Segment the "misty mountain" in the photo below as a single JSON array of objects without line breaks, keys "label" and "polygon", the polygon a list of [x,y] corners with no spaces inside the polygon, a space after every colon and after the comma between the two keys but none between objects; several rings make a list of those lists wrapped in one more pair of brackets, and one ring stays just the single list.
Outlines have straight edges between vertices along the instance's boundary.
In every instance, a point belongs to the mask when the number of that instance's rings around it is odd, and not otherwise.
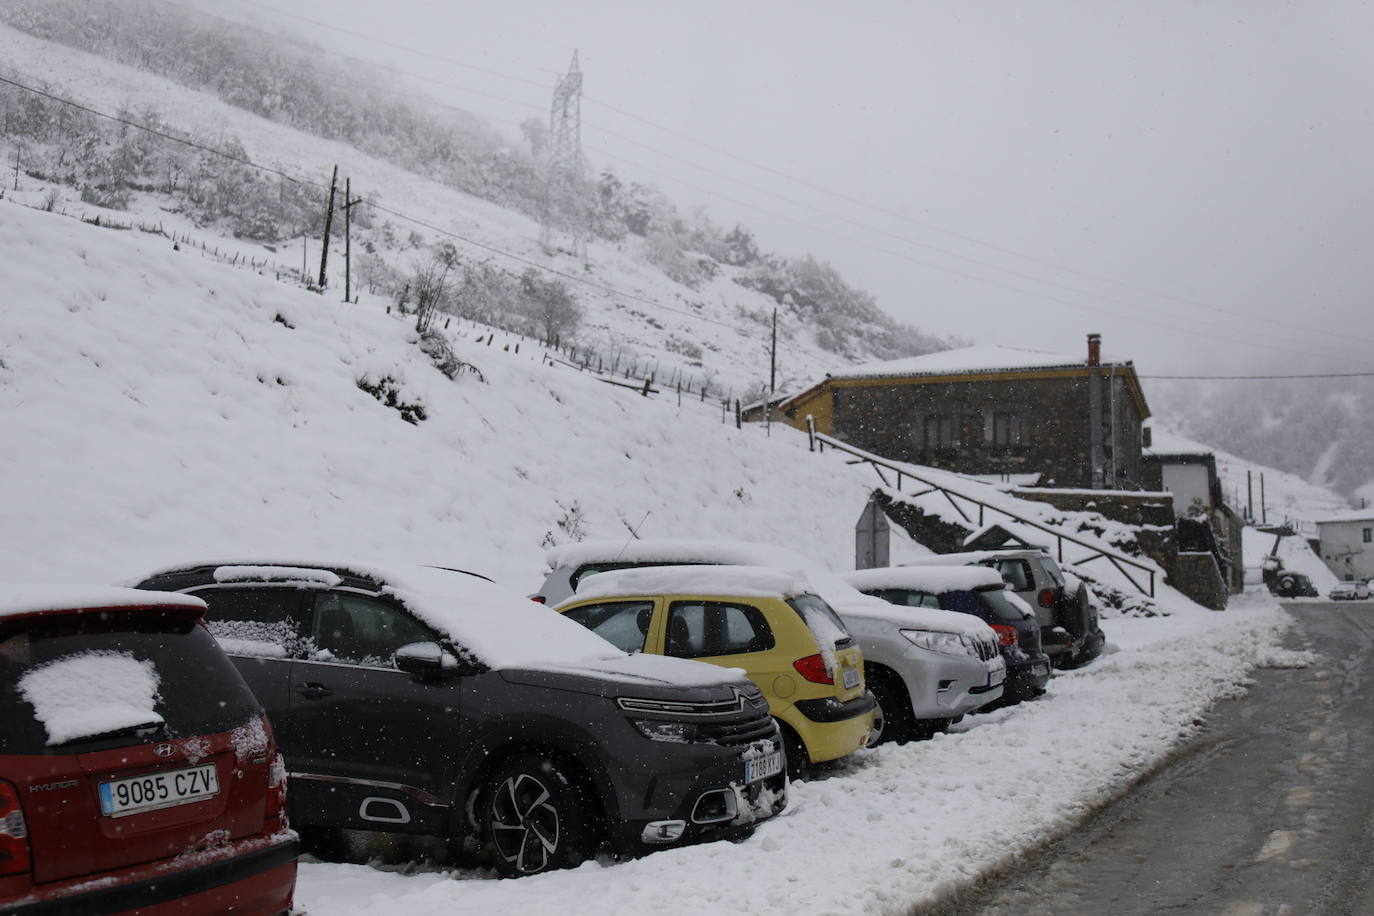
[{"label": "misty mountain", "polygon": [[1374,378],[1336,378],[1328,379],[1277,379],[1234,381],[1152,381],[1149,395],[1156,412],[1168,418],[1169,425],[1180,433],[1264,465],[1290,472],[1352,498],[1374,481]]}]

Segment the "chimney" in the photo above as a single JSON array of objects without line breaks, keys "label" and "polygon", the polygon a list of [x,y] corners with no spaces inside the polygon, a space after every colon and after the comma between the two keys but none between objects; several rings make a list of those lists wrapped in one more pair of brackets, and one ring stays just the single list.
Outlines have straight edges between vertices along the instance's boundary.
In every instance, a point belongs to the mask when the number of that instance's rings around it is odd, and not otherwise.
[{"label": "chimney", "polygon": [[1101,363],[1101,335],[1097,333],[1091,333],[1087,335],[1088,349],[1087,366],[1099,366]]}]

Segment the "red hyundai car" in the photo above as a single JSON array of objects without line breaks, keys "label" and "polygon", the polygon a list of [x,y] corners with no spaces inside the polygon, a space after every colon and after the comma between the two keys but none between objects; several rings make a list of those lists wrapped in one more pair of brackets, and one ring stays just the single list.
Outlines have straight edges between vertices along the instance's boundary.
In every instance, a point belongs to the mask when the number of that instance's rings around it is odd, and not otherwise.
[{"label": "red hyundai car", "polygon": [[0,913],[37,914],[282,914],[292,906],[298,844],[285,819],[285,770],[260,705],[201,622],[204,602],[189,596],[122,589],[0,585]]}]

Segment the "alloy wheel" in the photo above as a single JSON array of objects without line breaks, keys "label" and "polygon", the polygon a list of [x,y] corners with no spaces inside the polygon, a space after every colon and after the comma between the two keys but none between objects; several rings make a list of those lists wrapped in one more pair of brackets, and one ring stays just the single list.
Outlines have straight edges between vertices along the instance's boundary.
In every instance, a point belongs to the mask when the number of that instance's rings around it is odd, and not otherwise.
[{"label": "alloy wheel", "polygon": [[521,873],[536,873],[549,867],[560,842],[560,815],[549,789],[542,781],[526,772],[506,777],[493,794],[489,806],[491,834],[498,855]]}]

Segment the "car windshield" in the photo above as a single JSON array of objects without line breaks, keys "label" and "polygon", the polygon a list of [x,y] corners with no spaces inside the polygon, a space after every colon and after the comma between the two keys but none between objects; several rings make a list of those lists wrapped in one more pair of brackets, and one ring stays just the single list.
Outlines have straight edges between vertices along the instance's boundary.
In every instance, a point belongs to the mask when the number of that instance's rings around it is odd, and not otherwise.
[{"label": "car windshield", "polygon": [[[185,613],[138,612],[125,614],[73,615],[17,619],[0,626],[0,708],[7,710],[4,728],[0,728],[0,754],[69,754],[147,742],[145,731],[175,739],[232,730],[261,713],[258,703],[208,631]],[[133,706],[124,696],[141,688],[140,680],[147,684],[146,713],[129,717]],[[58,676],[64,682],[54,686],[45,673]]]}]

